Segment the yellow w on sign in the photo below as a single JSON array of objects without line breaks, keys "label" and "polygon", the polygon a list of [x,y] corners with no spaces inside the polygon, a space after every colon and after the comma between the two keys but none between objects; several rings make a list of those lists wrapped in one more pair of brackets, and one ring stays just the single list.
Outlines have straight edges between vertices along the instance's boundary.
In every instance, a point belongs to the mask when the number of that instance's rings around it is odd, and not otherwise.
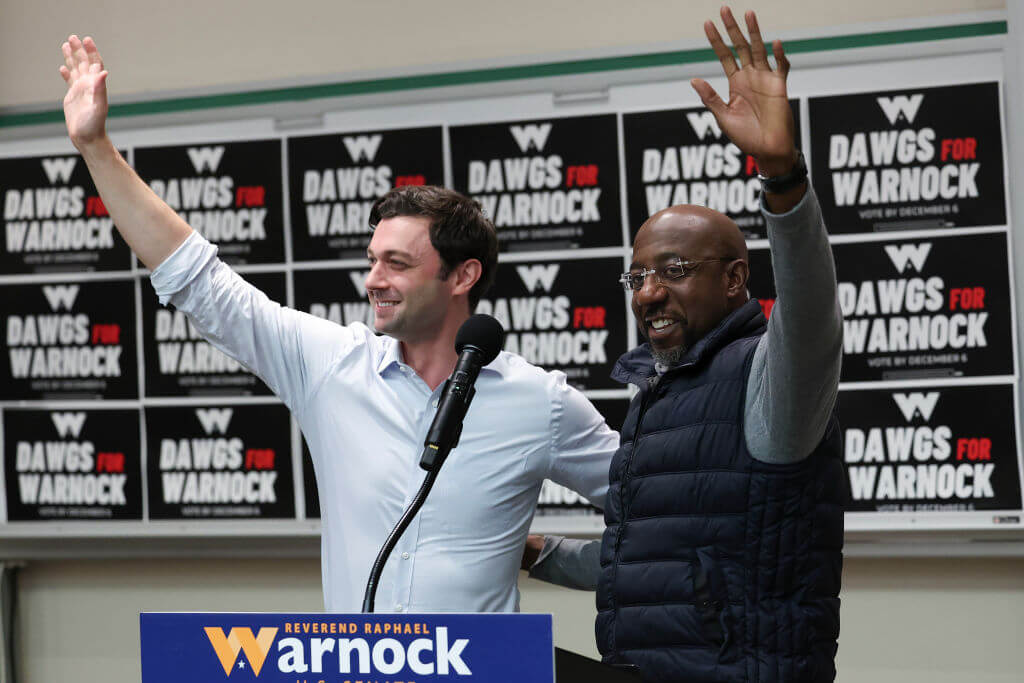
[{"label": "yellow w on sign", "polygon": [[261,670],[277,632],[279,628],[273,627],[261,627],[257,636],[253,635],[252,629],[245,627],[232,627],[226,637],[222,628],[216,627],[204,627],[207,636],[227,676],[231,673],[237,659],[239,651],[243,651],[250,664],[255,675],[259,676]]}]

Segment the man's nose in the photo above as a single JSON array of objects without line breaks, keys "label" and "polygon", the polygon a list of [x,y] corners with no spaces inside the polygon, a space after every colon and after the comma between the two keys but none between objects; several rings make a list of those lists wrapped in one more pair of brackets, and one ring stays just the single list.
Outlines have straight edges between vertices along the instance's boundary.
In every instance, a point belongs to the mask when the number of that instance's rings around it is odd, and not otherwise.
[{"label": "man's nose", "polygon": [[660,281],[655,274],[648,274],[644,279],[641,288],[635,292],[634,297],[638,303],[645,303],[658,301],[664,298],[666,294],[665,287]]},{"label": "man's nose", "polygon": [[371,266],[364,283],[365,289],[368,291],[378,289],[383,289],[387,287],[386,271],[382,263],[378,261]]}]

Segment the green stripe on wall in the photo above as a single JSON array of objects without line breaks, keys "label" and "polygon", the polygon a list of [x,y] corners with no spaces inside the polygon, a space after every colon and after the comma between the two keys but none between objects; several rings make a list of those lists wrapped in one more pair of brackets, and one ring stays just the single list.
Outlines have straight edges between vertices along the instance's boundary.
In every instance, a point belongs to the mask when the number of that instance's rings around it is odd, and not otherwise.
[{"label": "green stripe on wall", "polygon": [[[349,96],[516,80],[668,66],[716,60],[711,48],[703,48],[629,56],[586,59],[450,72],[424,75],[361,80],[310,86],[300,86],[217,95],[187,97],[114,105],[110,107],[109,116],[116,117],[162,114],[215,108],[232,107]],[[1007,34],[1007,21],[988,22],[786,41],[787,53],[827,51]],[[63,111],[57,110],[0,116],[0,127],[47,124],[63,122]]]}]

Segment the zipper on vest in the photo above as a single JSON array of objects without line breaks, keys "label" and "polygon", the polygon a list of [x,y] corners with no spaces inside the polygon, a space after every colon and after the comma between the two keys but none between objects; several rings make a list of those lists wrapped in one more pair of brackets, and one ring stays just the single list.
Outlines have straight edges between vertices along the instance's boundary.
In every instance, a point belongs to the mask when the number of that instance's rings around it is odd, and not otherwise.
[{"label": "zipper on vest", "polygon": [[622,535],[625,524],[628,517],[628,510],[626,504],[626,484],[630,467],[638,446],[644,416],[655,395],[664,375],[648,378],[649,387],[647,392],[642,398],[636,426],[634,430],[634,436],[629,455],[623,464],[622,476],[620,480],[620,508],[622,514],[616,534],[615,551],[615,567],[617,568]]},{"label": "zipper on vest", "polygon": [[619,651],[616,642],[616,616],[618,609],[615,595],[617,588],[617,576],[619,564],[622,534],[628,517],[625,493],[629,469],[636,451],[643,419],[647,409],[660,383],[661,376],[648,378],[648,391],[641,400],[641,404],[634,433],[634,437],[629,456],[623,463],[619,494],[621,515],[616,533],[612,565],[612,575],[609,582],[609,588],[611,592],[613,611],[612,621],[609,625],[609,644],[613,653],[618,656]]}]

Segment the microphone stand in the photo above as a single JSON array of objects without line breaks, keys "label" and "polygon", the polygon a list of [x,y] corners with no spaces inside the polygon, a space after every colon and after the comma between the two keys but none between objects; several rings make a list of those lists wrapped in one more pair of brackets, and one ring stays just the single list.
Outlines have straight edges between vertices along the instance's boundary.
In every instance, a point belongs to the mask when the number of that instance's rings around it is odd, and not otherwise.
[{"label": "microphone stand", "polygon": [[396,544],[422,506],[434,483],[440,470],[439,466],[428,472],[419,490],[391,532],[380,550],[372,568],[365,592],[362,608],[362,613],[373,613],[376,593],[379,580],[385,564]]}]

